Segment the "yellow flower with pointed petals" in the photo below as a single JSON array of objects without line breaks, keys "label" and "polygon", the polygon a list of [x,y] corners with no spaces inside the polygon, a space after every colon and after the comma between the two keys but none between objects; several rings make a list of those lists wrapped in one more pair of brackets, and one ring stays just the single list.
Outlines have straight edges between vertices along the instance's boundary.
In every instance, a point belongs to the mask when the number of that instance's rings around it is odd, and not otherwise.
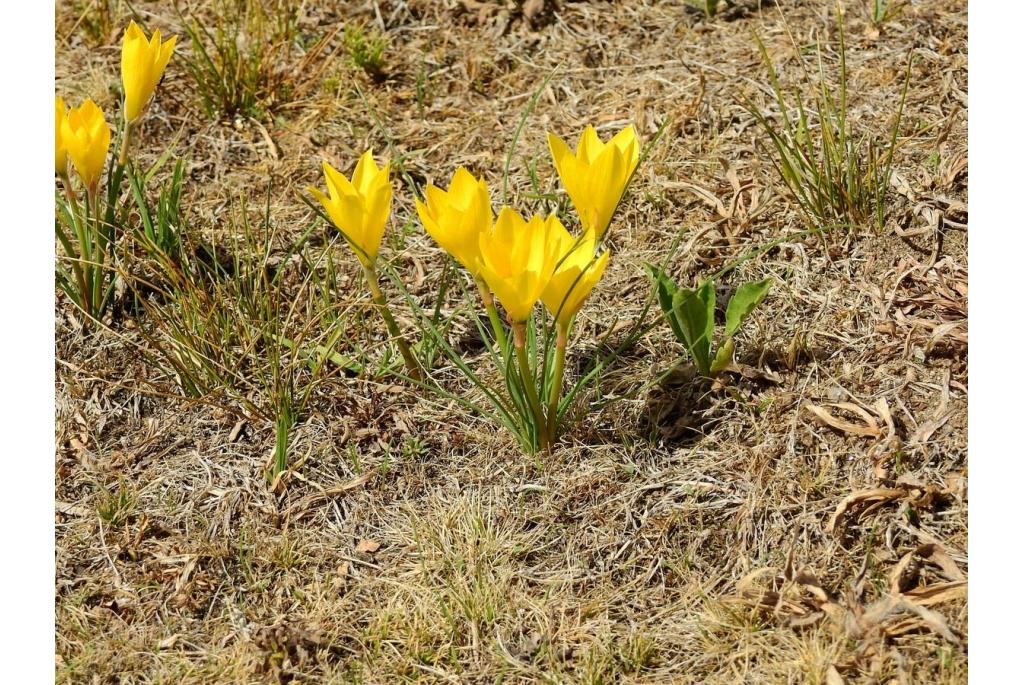
[{"label": "yellow flower with pointed petals", "polygon": [[479,273],[480,249],[480,236],[490,230],[494,219],[486,181],[475,177],[462,166],[455,171],[447,192],[429,183],[425,191],[426,203],[416,199],[416,208],[424,228],[435,241],[474,276]]},{"label": "yellow flower with pointed petals", "polygon": [[545,219],[538,215],[533,216],[527,223],[514,209],[503,207],[492,230],[480,235],[480,274],[505,308],[510,320],[515,323],[525,322],[547,285],[558,258],[559,243],[550,239],[551,234],[561,225],[556,216],[551,215]]},{"label": "yellow flower with pointed petals", "polygon": [[85,186],[91,190],[95,189],[103,170],[110,143],[111,133],[102,111],[91,99],[87,99],[82,105],[69,111],[61,126],[61,136],[77,172]]},{"label": "yellow flower with pointed petals", "polygon": [[548,134],[549,148],[561,181],[578,213],[584,231],[593,230],[599,240],[603,237],[629,180],[639,161],[640,151],[635,131],[631,125],[620,131],[607,143],[603,143],[592,126],[588,125],[579,140],[575,155],[559,137],[552,133]]},{"label": "yellow flower with pointed petals", "polygon": [[549,238],[558,244],[558,260],[556,269],[542,295],[542,301],[561,326],[565,327],[578,312],[603,274],[610,254],[607,250],[599,256],[595,256],[597,239],[593,230],[588,230],[580,239],[574,237],[558,222]]},{"label": "yellow flower with pointed petals", "polygon": [[176,35],[161,43],[161,31],[155,30],[151,39],[147,39],[145,34],[135,22],[131,21],[124,34],[122,43],[121,66],[124,95],[124,116],[126,121],[130,123],[136,120],[152,95],[162,76],[176,45]]},{"label": "yellow flower with pointed petals", "polygon": [[62,134],[62,125],[67,115],[67,109],[64,101],[62,97],[57,96],[55,99],[55,169],[57,174],[63,177],[67,174],[67,148],[64,142]]},{"label": "yellow flower with pointed petals", "polygon": [[317,197],[337,229],[346,237],[360,261],[367,268],[373,267],[383,236],[392,201],[393,190],[389,178],[390,162],[378,169],[370,149],[361,156],[350,181],[327,162],[322,163],[329,196],[310,186],[309,191]]}]

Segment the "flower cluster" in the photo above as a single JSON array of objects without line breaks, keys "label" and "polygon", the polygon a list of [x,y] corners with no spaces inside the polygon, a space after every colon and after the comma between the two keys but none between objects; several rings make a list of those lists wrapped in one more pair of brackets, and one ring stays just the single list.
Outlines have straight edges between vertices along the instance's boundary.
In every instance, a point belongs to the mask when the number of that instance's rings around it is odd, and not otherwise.
[{"label": "flower cluster", "polygon": [[[415,199],[417,213],[426,232],[475,280],[501,354],[509,363],[514,352],[518,366],[518,383],[523,392],[536,445],[548,448],[555,437],[565,351],[573,320],[604,273],[611,253],[601,246],[616,209],[639,162],[640,148],[633,126],[626,127],[605,144],[590,125],[581,135],[575,153],[554,133],[547,136],[555,168],[579,218],[580,234],[573,235],[554,214],[524,217],[512,207],[502,206],[495,217],[487,184],[460,166],[455,172],[446,190],[428,183],[422,200]],[[323,167],[328,193],[310,187],[328,217],[348,242],[366,271],[373,294],[391,328],[393,320],[378,293],[375,265],[391,204],[390,164],[378,168],[369,150],[360,159],[350,181],[325,161]],[[541,302],[553,318],[557,334],[553,367],[539,374],[526,356],[527,330],[537,303]],[[534,377],[547,378],[548,408],[541,407]],[[506,330],[495,308],[495,297],[503,308],[512,332],[512,350],[508,349]],[[409,371],[419,372],[413,363]]]},{"label": "flower cluster", "polygon": [[[574,219],[558,212],[525,214],[505,203],[495,209],[486,180],[459,166],[445,188],[428,182],[414,209],[425,231],[465,272],[446,264],[431,316],[407,290],[389,261],[378,259],[394,199],[391,161],[379,166],[371,148],[361,154],[350,177],[323,161],[325,190],[309,186],[307,204],[338,230],[360,264],[372,300],[405,364],[407,381],[497,420],[511,430],[528,451],[553,448],[573,401],[634,338],[631,332],[618,350],[585,363],[576,383],[563,395],[566,354],[575,320],[608,268],[611,252],[606,236],[642,156],[635,128],[627,126],[605,141],[588,124],[573,150],[553,132],[546,135],[553,167],[576,214]],[[250,283],[207,259],[204,246],[182,240],[180,202],[182,160],[154,203],[147,198],[145,183],[170,155],[169,149],[146,174],[129,158],[130,140],[173,55],[177,38],[162,39],[159,29],[149,36],[132,21],[123,34],[121,56],[122,110],[113,130],[100,106],[90,98],[70,110],[61,96],[55,97],[55,170],[58,177],[56,236],[62,249],[56,268],[56,283],[90,322],[101,322],[120,282],[131,288],[140,304],[138,283],[148,289],[167,284],[164,300],[181,312],[151,319],[167,333],[168,348],[152,340],[186,392],[201,394],[229,385],[220,372],[235,364],[220,362],[222,343],[256,317],[259,342],[247,345],[245,351],[291,349],[296,358],[343,366],[350,362],[332,351],[344,332],[330,312],[329,343],[308,349],[281,333],[279,312],[258,300]],[[734,334],[768,292],[770,280],[740,286],[726,308],[726,324],[715,346],[714,285],[710,279],[694,290],[679,287],[663,272],[651,266],[661,309],[703,376],[715,376],[733,364]],[[443,311],[451,283],[474,285],[487,320],[470,307],[483,343],[501,376],[481,374],[464,360],[449,341],[451,319]],[[294,423],[292,378],[273,389],[278,435],[275,463],[279,473],[286,466],[287,430]],[[449,391],[431,374],[443,354],[489,403],[489,410]],[[381,288],[381,271],[402,293],[423,337],[414,344],[402,331]],[[220,317],[216,301],[207,298],[209,284],[240,284],[231,301],[255,305],[233,320]],[[216,323],[194,326],[189,306],[204,316],[213,311]],[[316,281],[326,297],[333,297],[333,260],[326,281]],[[400,374],[389,355],[380,368]],[[313,300],[325,313],[335,308]],[[118,140],[118,154],[111,154],[112,139]],[[279,288],[275,278],[261,286]],[[317,269],[309,269],[311,279],[320,279]],[[265,263],[254,269],[265,278]],[[365,364],[347,367],[360,374]],[[275,323],[267,330],[262,316]],[[308,233],[293,247],[300,250]]]},{"label": "flower cluster", "polygon": [[[56,277],[58,285],[84,313],[88,320],[100,320],[113,290],[115,269],[110,266],[117,231],[114,224],[123,213],[116,211],[116,205],[122,200],[120,191],[127,165],[131,130],[153,94],[174,51],[176,37],[161,42],[159,29],[150,38],[132,21],[125,31],[122,42],[121,74],[123,93],[120,152],[115,161],[109,155],[112,133],[104,112],[92,99],[87,99],[78,106],[68,109],[62,96],[55,97],[55,171],[63,186],[64,198],[58,200],[57,237],[65,252],[65,259],[57,264]],[[68,168],[72,166],[85,192],[82,203]],[[103,197],[98,190],[109,160],[107,191]],[[135,180],[128,170],[130,180]]]},{"label": "flower cluster", "polygon": [[[91,99],[86,99],[80,106],[67,110],[63,97],[57,96],[55,110],[56,118],[55,171],[67,185],[68,178],[67,162],[69,156],[84,187],[94,194],[103,172],[111,140],[111,132],[102,109]],[[138,119],[160,80],[175,47],[176,36],[162,42],[160,31],[156,30],[151,39],[147,39],[144,32],[132,20],[126,30],[122,42],[121,70],[124,99],[122,111],[126,128],[123,138],[119,162],[122,167],[127,160],[128,140],[127,127]]]},{"label": "flower cluster", "polygon": [[[471,276],[490,324],[488,346],[499,366],[509,397],[484,389],[502,416],[511,419],[518,437],[531,449],[552,446],[565,408],[560,402],[565,355],[572,324],[606,269],[611,255],[603,239],[640,159],[636,132],[629,125],[604,143],[590,125],[583,132],[574,152],[556,135],[547,136],[554,166],[579,219],[571,232],[556,214],[525,216],[509,205],[494,209],[486,181],[459,166],[445,189],[429,184],[414,206],[425,231]],[[55,97],[55,169],[64,193],[58,196],[57,237],[65,254],[57,263],[57,284],[91,321],[100,321],[113,294],[116,275],[130,273],[132,264],[116,264],[119,235],[134,235],[145,253],[173,261],[179,237],[168,212],[147,209],[143,181],[129,158],[130,139],[175,50],[176,38],[162,39],[159,29],[149,36],[132,21],[123,34],[121,56],[122,98],[119,125],[112,128],[100,106],[90,98],[70,110],[62,97]],[[406,364],[408,378],[422,386],[441,390],[429,377],[430,352],[421,359],[400,329],[380,286],[378,258],[394,198],[390,162],[379,166],[371,150],[364,152],[350,177],[323,162],[326,189],[308,188],[325,217],[340,232],[360,263],[373,301]],[[422,342],[436,350],[447,345],[436,332],[433,340]],[[551,326],[535,317],[540,303],[550,316]],[[142,228],[121,225],[137,215]],[[463,363],[455,366],[476,380],[475,374]],[[120,152],[110,154],[115,130]],[[122,193],[122,179],[131,183],[131,193]],[[134,214],[125,203],[137,204]]]},{"label": "flower cluster", "polygon": [[[639,159],[639,144],[631,125],[604,144],[592,126],[586,127],[574,154],[558,136],[549,134],[551,152],[558,174],[579,216],[582,233],[574,237],[555,215],[523,217],[512,207],[502,207],[495,219],[486,182],[459,166],[446,191],[428,183],[424,200],[416,199],[416,210],[427,233],[478,281],[497,296],[513,325],[525,323],[537,302],[541,300],[558,322],[568,326],[605,270],[609,253],[598,249]],[[328,193],[309,188],[365,267],[375,263],[393,198],[388,164],[378,168],[369,149],[360,159],[350,180],[325,161],[323,167]]]}]

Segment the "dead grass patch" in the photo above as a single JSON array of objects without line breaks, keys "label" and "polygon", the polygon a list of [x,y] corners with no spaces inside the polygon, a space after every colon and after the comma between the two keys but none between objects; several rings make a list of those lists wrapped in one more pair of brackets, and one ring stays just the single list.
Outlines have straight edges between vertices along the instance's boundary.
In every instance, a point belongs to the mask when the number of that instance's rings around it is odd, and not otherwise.
[{"label": "dead grass patch", "polygon": [[[747,321],[738,362],[754,371],[730,373],[719,387],[695,388],[684,376],[645,390],[681,353],[669,329],[661,326],[639,341],[586,399],[598,408],[572,425],[560,450],[549,460],[524,460],[513,440],[472,415],[372,375],[337,374],[315,391],[292,436],[293,472],[275,489],[264,476],[275,438],[271,423],[139,390],[155,377],[134,346],[143,342],[130,311],[115,321],[116,336],[80,333],[72,310],[57,297],[56,558],[57,669],[59,682],[819,682],[965,682],[967,659],[966,601],[953,568],[967,578],[967,324],[966,13],[959,2],[914,1],[879,27],[846,2],[849,84],[858,94],[857,121],[880,120],[895,110],[907,49],[916,51],[886,228],[882,232],[791,239],[729,274],[723,287],[772,276],[771,304]],[[462,163],[497,187],[509,141],[531,91],[559,63],[563,68],[545,91],[511,162],[510,195],[525,209],[535,202],[531,174],[553,179],[544,146],[545,128],[567,136],[589,122],[613,130],[631,120],[648,139],[667,115],[673,122],[626,198],[612,241],[614,258],[576,328],[589,341],[636,320],[650,290],[643,272],[682,232],[682,249],[668,270],[679,283],[695,283],[742,254],[805,228],[754,140],[760,135],[742,100],[764,96],[767,83],[750,32],[761,34],[784,79],[796,69],[784,20],[798,45],[812,45],[829,30],[832,2],[735,3],[710,20],[675,3],[543,3],[542,12],[490,2],[302,3],[292,63],[307,65],[295,92],[266,118],[208,119],[184,64],[173,62],[139,136],[143,157],[180,132],[189,227],[195,236],[233,238],[227,212],[240,191],[272,186],[271,218],[284,246],[309,226],[312,216],[291,190],[315,182],[321,156],[340,165],[369,147],[388,148],[352,85],[358,82],[416,181],[445,179]],[[111,102],[117,51],[83,33],[73,3],[58,3],[58,90]],[[384,251],[413,282],[414,297],[436,292],[443,256],[416,226],[397,220]],[[390,42],[383,80],[339,64],[343,26],[351,23],[381,30]],[[152,26],[186,35],[165,2],[132,3]],[[357,267],[339,261],[338,290],[358,288]],[[394,216],[413,217],[410,191],[398,188]],[[351,333],[379,342],[354,314]],[[824,407],[835,425],[803,407]]]}]

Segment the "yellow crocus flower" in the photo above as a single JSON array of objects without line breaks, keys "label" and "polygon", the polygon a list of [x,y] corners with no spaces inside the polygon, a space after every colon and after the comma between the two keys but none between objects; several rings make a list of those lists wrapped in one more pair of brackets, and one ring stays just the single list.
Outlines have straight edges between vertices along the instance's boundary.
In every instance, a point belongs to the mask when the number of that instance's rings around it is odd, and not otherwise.
[{"label": "yellow crocus flower", "polygon": [[595,256],[597,239],[593,230],[589,230],[579,239],[574,238],[559,222],[549,238],[559,245],[557,267],[542,295],[542,300],[560,326],[566,327],[579,310],[603,274],[610,254],[607,250],[599,256]]},{"label": "yellow crocus flower", "polygon": [[474,276],[479,273],[480,247],[480,235],[490,230],[494,219],[486,181],[475,177],[462,166],[455,171],[447,192],[431,184],[426,187],[425,193],[426,203],[416,199],[416,208],[424,228],[435,241]]},{"label": "yellow crocus flower", "polygon": [[121,68],[124,93],[124,118],[129,123],[135,121],[141,114],[161,78],[175,47],[176,35],[161,43],[161,31],[155,30],[151,39],[147,39],[145,33],[133,20],[125,31],[122,43]]},{"label": "yellow crocus flower", "polygon": [[552,133],[548,134],[549,148],[561,181],[578,213],[583,231],[593,230],[600,241],[603,237],[629,180],[639,161],[640,150],[635,131],[631,125],[620,131],[607,143],[603,143],[592,126],[588,125],[579,140],[575,155],[559,137]]},{"label": "yellow crocus flower", "polygon": [[513,208],[505,207],[499,213],[493,229],[480,235],[479,243],[480,255],[480,274],[505,308],[511,322],[518,324],[526,321],[547,285],[558,258],[559,242],[550,239],[551,234],[561,225],[556,216],[551,215],[545,219],[538,215],[533,216],[527,223]]},{"label": "yellow crocus flower", "polygon": [[67,110],[64,99],[58,96],[55,99],[55,167],[56,173],[63,178],[67,173],[67,148],[64,142],[62,134],[62,124],[67,115]]},{"label": "yellow crocus flower", "polygon": [[61,126],[61,136],[77,172],[86,187],[94,191],[102,173],[110,143],[111,133],[102,111],[91,99],[87,99],[82,105],[69,111]]},{"label": "yellow crocus flower", "polygon": [[309,191],[317,197],[337,229],[345,236],[362,264],[369,268],[375,263],[391,207],[393,189],[389,180],[390,162],[379,169],[373,158],[372,150],[367,150],[360,158],[350,181],[327,162],[322,163],[329,196],[310,186]]}]

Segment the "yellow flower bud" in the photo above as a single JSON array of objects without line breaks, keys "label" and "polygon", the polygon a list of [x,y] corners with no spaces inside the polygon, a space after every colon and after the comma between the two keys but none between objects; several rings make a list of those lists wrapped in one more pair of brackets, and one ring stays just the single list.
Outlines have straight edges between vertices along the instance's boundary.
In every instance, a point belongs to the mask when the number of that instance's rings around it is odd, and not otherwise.
[{"label": "yellow flower bud", "polygon": [[511,321],[517,323],[525,322],[547,285],[558,258],[559,241],[549,239],[551,235],[561,225],[556,216],[551,215],[545,219],[538,215],[533,216],[528,223],[513,209],[505,206],[499,214],[492,231],[482,233],[479,240],[480,258],[480,274],[504,307]]},{"label": "yellow flower bud", "polygon": [[490,230],[493,222],[493,214],[486,182],[475,177],[463,167],[459,167],[454,174],[448,191],[442,190],[429,183],[425,191],[426,203],[416,199],[417,212],[425,229],[432,238],[455,259],[475,276],[479,270],[479,245],[480,235]]},{"label": "yellow flower bud", "polygon": [[121,68],[124,93],[124,119],[130,123],[136,120],[152,95],[162,76],[176,44],[176,35],[161,43],[161,34],[159,30],[154,31],[151,39],[147,39],[144,33],[133,20],[125,31],[122,43]]},{"label": "yellow flower bud", "polygon": [[309,191],[317,197],[335,226],[346,238],[362,264],[370,268],[376,260],[390,210],[393,191],[389,178],[390,163],[378,168],[373,158],[372,150],[367,150],[361,157],[352,176],[351,181],[324,160],[323,168],[329,196],[318,189],[310,187]]},{"label": "yellow flower bud", "polygon": [[63,176],[67,174],[67,148],[64,142],[62,134],[62,125],[67,115],[67,109],[64,101],[62,97],[57,96],[55,100],[55,169],[57,174]]},{"label": "yellow flower bud", "polygon": [[559,222],[552,232],[550,239],[558,244],[558,256],[557,267],[542,295],[543,303],[560,324],[566,326],[579,310],[603,274],[610,254],[607,250],[599,256],[595,256],[596,238],[593,229],[589,230],[579,239],[573,237]]},{"label": "yellow flower bud", "polygon": [[69,111],[61,126],[61,136],[77,172],[85,186],[91,189],[95,189],[103,170],[110,143],[111,133],[102,111],[91,99],[87,99],[82,105]]},{"label": "yellow flower bud", "polygon": [[639,161],[640,150],[634,129],[630,125],[617,134],[607,143],[602,142],[593,127],[588,125],[580,138],[575,155],[561,139],[552,133],[548,134],[549,148],[560,179],[577,211],[583,230],[588,231],[593,230],[599,240],[603,237],[629,180]]}]

